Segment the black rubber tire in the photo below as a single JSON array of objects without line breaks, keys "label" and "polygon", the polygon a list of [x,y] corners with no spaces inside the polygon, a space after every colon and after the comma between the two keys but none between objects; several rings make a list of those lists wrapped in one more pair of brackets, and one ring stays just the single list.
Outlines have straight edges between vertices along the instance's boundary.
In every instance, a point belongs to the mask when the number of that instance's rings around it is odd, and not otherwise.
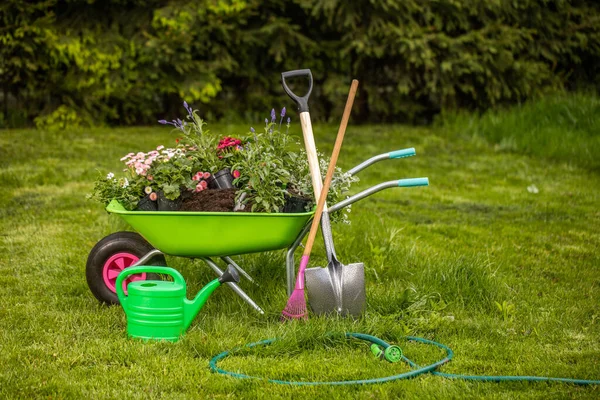
[{"label": "black rubber tire", "polygon": [[[96,244],[92,249],[89,254],[86,265],[86,277],[88,285],[93,295],[100,301],[107,304],[120,304],[117,296],[105,283],[103,277],[103,269],[106,262],[114,255],[121,252],[128,252],[140,258],[155,248],[136,232],[121,231],[112,234],[105,237]],[[163,266],[167,266],[164,256],[159,255],[154,257],[144,265]],[[160,279],[159,275],[147,273],[145,279]]]}]

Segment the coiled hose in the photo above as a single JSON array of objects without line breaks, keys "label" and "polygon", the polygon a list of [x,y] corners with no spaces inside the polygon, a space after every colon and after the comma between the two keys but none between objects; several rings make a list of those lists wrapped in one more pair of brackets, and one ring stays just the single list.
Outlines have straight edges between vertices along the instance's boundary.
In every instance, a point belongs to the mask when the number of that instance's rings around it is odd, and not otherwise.
[{"label": "coiled hose", "polygon": [[[466,375],[444,373],[436,371],[436,369],[451,361],[454,355],[453,351],[445,345],[440,343],[419,337],[407,336],[407,340],[435,346],[446,351],[446,355],[443,359],[426,366],[420,366],[404,356],[401,357],[413,370],[392,376],[377,378],[356,380],[338,381],[288,381],[262,378],[224,370],[216,366],[219,361],[229,356],[236,351],[245,348],[250,348],[263,345],[268,345],[276,341],[276,338],[259,341],[229,351],[225,351],[215,356],[210,360],[209,365],[212,372],[237,378],[250,379],[262,379],[275,384],[306,386],[323,385],[355,385],[381,383],[412,378],[427,373],[447,378],[491,382],[514,381],[537,381],[570,383],[580,385],[600,385],[600,380],[591,380],[564,378],[529,376],[500,376]],[[387,349],[391,345],[377,337],[365,334],[347,332],[345,336],[367,341]]]}]

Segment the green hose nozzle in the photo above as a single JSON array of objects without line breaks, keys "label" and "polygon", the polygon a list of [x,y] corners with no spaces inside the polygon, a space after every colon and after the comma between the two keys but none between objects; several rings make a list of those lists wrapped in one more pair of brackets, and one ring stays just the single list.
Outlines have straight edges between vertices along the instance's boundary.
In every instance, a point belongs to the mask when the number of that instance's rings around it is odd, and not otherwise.
[{"label": "green hose nozzle", "polygon": [[370,348],[372,353],[381,360],[385,359],[389,362],[394,363],[402,360],[402,352],[401,348],[395,345],[391,345],[383,350],[378,344],[373,343]]}]

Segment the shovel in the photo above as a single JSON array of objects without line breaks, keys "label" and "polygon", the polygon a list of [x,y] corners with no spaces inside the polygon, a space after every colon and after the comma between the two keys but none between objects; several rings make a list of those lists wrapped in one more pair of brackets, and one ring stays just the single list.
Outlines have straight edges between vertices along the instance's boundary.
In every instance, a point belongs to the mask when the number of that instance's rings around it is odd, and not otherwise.
[{"label": "shovel", "polygon": [[[311,268],[306,270],[305,277],[309,300],[312,310],[317,314],[336,312],[343,314],[360,315],[364,309],[365,299],[364,265],[361,263],[344,266],[336,258],[326,204],[323,209],[322,228],[327,254],[329,261],[328,268]],[[289,71],[282,74],[282,82],[285,92],[298,104],[303,134],[315,196],[318,200],[321,194],[322,183],[307,103],[312,87],[312,75],[310,70]],[[331,159],[329,169],[332,170],[335,166],[353,103],[358,81],[354,80],[351,88],[336,141],[337,154],[335,149]],[[309,87],[308,94],[303,97],[299,97],[292,92],[287,85],[285,79],[298,76],[307,76],[309,80]]]},{"label": "shovel", "polygon": [[342,315],[360,316],[364,310],[366,301],[366,294],[363,263],[354,263],[345,265],[338,261],[335,252],[328,212],[324,211],[321,218],[321,227],[325,243],[329,244],[330,249],[327,253],[328,259],[328,264],[326,268],[316,267],[305,270],[305,278],[309,304],[313,313],[318,315],[336,312]]}]

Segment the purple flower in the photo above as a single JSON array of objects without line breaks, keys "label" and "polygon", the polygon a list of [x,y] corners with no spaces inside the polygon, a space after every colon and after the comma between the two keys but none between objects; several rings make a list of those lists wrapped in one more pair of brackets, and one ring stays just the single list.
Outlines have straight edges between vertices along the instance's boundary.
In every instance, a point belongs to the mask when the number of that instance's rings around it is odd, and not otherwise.
[{"label": "purple flower", "polygon": [[167,125],[168,124],[172,125],[175,127],[179,129],[183,132],[185,132],[183,128],[183,122],[179,119],[175,120],[172,120],[172,122],[169,122],[165,121]]},{"label": "purple flower", "polygon": [[283,120],[283,116],[284,117],[286,113],[286,109],[287,108],[283,107],[280,114],[281,118],[280,119],[279,126],[281,130],[281,125]]},{"label": "purple flower", "polygon": [[190,107],[186,101],[184,101],[183,104],[187,111],[191,119],[192,118],[193,120],[193,111],[191,107]]},{"label": "purple flower", "polygon": [[276,119],[276,113],[274,109],[272,109],[271,112],[271,120],[273,123]]},{"label": "purple flower", "polygon": [[166,124],[169,123],[165,120],[158,120],[158,123],[162,124]]},{"label": "purple flower", "polygon": [[268,123],[269,123],[267,118],[265,118],[265,124],[268,125]]},{"label": "purple flower", "polygon": [[253,133],[255,133],[255,129],[252,127],[250,127],[250,131]]},{"label": "purple flower", "polygon": [[287,119],[287,124],[291,124],[290,123],[291,120],[289,116]]}]

